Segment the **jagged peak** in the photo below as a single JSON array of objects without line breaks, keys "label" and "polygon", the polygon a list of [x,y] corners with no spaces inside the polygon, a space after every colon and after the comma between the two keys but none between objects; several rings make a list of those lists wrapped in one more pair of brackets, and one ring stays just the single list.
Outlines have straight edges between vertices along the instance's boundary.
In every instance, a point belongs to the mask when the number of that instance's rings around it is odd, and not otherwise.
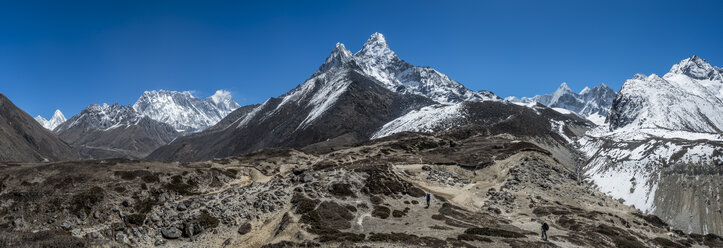
[{"label": "jagged peak", "polygon": [[387,56],[389,55],[396,56],[393,51],[391,51],[384,36],[378,32],[371,35],[370,37],[359,52],[357,52],[357,55],[366,56]]},{"label": "jagged peak", "polygon": [[595,86],[591,89],[589,89],[593,91],[598,90],[603,90],[614,91],[614,90],[605,84],[603,83],[598,84],[600,85]]},{"label": "jagged peak", "polygon": [[346,48],[344,44],[342,43],[336,43],[336,44],[333,50],[332,49],[332,54],[339,53],[345,53],[345,54],[349,52]]},{"label": "jagged peak", "polygon": [[701,58],[696,55],[691,56],[693,57],[687,58],[672,66],[669,73],[676,74],[683,74],[689,76],[693,78],[700,79],[708,78],[715,72],[715,68],[712,66],[705,60]]},{"label": "jagged peak", "polygon": [[319,68],[312,76],[313,77],[320,74],[325,72],[335,67],[342,66],[352,60],[352,55],[353,56],[349,50],[347,50],[343,43],[337,43],[332,50],[330,54],[325,60],[324,62]]},{"label": "jagged peak", "polygon": [[368,44],[381,44],[386,46],[387,45],[386,40],[383,34],[382,34],[378,32],[374,32],[367,41],[365,45]]},{"label": "jagged peak", "polygon": [[56,109],[56,110],[51,118],[56,118],[65,119],[65,117],[63,113],[58,109]]},{"label": "jagged peak", "polygon": [[586,86],[583,90],[581,90],[579,94],[581,95],[584,94],[588,93],[591,89],[590,88]]},{"label": "jagged peak", "polygon": [[325,63],[329,63],[333,60],[343,60],[345,61],[352,57],[352,53],[347,49],[343,43],[337,43],[330,54],[327,58],[325,62]]},{"label": "jagged peak", "polygon": [[560,91],[558,92],[572,92],[572,91],[566,83],[567,82],[563,82],[558,88],[556,91],[556,92]]}]

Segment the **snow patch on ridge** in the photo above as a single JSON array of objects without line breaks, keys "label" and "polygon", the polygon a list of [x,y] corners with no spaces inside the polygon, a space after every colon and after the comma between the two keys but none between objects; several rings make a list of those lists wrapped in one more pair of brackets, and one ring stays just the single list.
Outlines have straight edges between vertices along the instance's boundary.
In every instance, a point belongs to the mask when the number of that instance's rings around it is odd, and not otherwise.
[{"label": "snow patch on ridge", "polygon": [[386,124],[372,136],[372,139],[379,138],[406,131],[419,132],[431,132],[450,127],[463,117],[463,107],[464,103],[457,103],[459,104],[448,105],[440,104],[424,107],[418,110],[414,110]]},{"label": "snow patch on ridge", "polygon": [[[330,108],[331,108],[338,99],[346,90],[351,83],[352,82],[347,80],[341,74],[337,74],[338,77],[333,78],[325,85],[318,85],[321,89],[318,90],[309,101],[307,106],[312,108],[308,115],[301,123],[297,129],[304,129],[315,120],[326,112]],[[314,84],[310,84],[309,87],[317,87],[318,80]]]}]

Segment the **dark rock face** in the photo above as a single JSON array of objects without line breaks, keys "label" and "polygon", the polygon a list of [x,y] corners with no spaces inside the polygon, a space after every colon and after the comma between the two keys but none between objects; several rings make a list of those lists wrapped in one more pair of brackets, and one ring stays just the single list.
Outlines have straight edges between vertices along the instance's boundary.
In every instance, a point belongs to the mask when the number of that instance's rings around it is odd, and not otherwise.
[{"label": "dark rock face", "polygon": [[137,159],[144,157],[157,148],[171,141],[180,135],[172,126],[141,116],[130,106],[121,106],[117,105],[91,105],[80,113],[56,128],[55,131],[59,137],[78,150],[83,157],[97,159],[121,157]]},{"label": "dark rock face", "polygon": [[[278,98],[272,98],[247,114],[231,113],[230,117],[243,116],[233,121],[224,118],[220,123],[232,123],[224,128],[218,126],[203,132],[179,138],[172,143],[153,152],[147,158],[153,160],[176,161],[197,161],[244,154],[263,148],[272,147],[301,147],[344,135],[350,137],[350,142],[366,140],[379,128],[387,122],[413,109],[432,104],[432,100],[416,95],[404,95],[392,92],[381,86],[366,75],[351,68],[335,68],[330,73],[334,76],[312,78],[305,84]],[[329,97],[336,94],[337,98],[326,109],[320,110],[315,101]]]},{"label": "dark rock face", "polygon": [[628,111],[631,109],[637,109],[641,108],[644,104],[644,99],[639,98],[635,96],[630,96],[622,94],[619,94],[614,100],[609,114],[607,119],[610,124],[610,129],[612,130],[623,127],[633,122],[638,116],[638,112],[634,111]]},{"label": "dark rock face", "polygon": [[16,106],[7,98],[2,94],[0,94],[0,161],[33,162],[42,161],[46,159],[52,161],[78,159],[77,153],[67,144],[50,131],[44,128],[34,119]]}]

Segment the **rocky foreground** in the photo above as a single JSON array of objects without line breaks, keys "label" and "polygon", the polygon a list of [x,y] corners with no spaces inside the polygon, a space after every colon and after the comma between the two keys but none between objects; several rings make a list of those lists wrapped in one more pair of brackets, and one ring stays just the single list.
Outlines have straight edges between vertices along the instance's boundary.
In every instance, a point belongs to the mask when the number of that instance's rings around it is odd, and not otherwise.
[{"label": "rocky foreground", "polygon": [[[465,127],[433,134],[403,133],[347,147],[311,147],[307,149],[269,149],[242,156],[204,162],[184,163],[167,163],[126,160],[114,160],[21,164],[0,164],[0,247],[40,246],[73,247],[95,246],[111,247],[396,247],[722,247],[723,239],[715,235],[688,234],[673,230],[656,216],[643,214],[597,191],[579,175],[575,152],[553,139],[541,137],[517,137],[507,134],[492,135],[488,130]],[[550,224],[549,241],[541,241],[539,230],[542,221]],[[426,208],[425,193],[432,193],[431,206]]]}]

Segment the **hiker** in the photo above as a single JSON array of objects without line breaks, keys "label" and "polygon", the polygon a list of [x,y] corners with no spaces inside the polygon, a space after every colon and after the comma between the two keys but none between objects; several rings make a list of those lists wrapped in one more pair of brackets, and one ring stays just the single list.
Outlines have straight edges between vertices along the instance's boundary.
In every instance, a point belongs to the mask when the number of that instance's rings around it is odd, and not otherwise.
[{"label": "hiker", "polygon": [[426,195],[426,207],[424,208],[429,208],[430,206],[430,201],[431,195],[432,194],[428,193]]},{"label": "hiker", "polygon": [[548,238],[546,233],[549,229],[549,225],[545,222],[544,221],[541,227],[541,232],[542,240],[547,241],[547,237]]}]

